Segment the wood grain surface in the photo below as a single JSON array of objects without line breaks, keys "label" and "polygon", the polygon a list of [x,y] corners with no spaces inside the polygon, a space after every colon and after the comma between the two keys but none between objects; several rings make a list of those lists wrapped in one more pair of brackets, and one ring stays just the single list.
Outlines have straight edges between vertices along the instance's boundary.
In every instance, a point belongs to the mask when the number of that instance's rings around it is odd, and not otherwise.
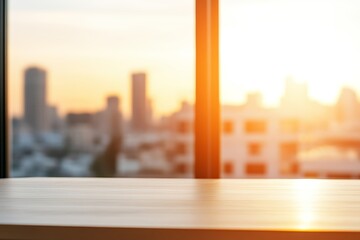
[{"label": "wood grain surface", "polygon": [[199,240],[226,239],[341,239],[360,239],[360,181],[352,180],[224,180],[166,179],[114,179],[30,178],[0,180],[0,239],[39,240],[52,239],[57,240],[88,239],[161,240],[194,239]]}]

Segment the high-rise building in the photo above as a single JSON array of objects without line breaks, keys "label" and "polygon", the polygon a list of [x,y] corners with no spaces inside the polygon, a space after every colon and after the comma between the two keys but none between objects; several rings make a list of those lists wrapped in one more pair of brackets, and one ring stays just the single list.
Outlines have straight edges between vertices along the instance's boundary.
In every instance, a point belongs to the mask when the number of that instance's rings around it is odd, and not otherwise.
[{"label": "high-rise building", "polygon": [[147,118],[148,120],[147,113],[147,109],[148,102],[147,104],[146,81],[146,74],[144,73],[136,73],[132,75],[132,128],[133,130],[138,132],[142,132],[147,130]]},{"label": "high-rise building", "polygon": [[46,75],[46,71],[40,68],[36,67],[30,67],[25,70],[24,81],[24,119],[27,125],[33,133],[37,133],[44,132],[47,128],[47,123],[46,119],[47,111],[47,100]]},{"label": "high-rise building", "polygon": [[153,103],[151,99],[147,99],[147,126],[149,129],[152,128],[153,124]]},{"label": "high-rise building", "polygon": [[120,110],[120,101],[118,97],[116,96],[109,96],[107,99],[107,109],[106,107],[107,123],[109,136],[115,137],[119,137],[121,135],[122,123],[122,118]]},{"label": "high-rise building", "polygon": [[355,91],[347,87],[344,87],[341,91],[339,98],[336,105],[336,114],[337,119],[339,122],[348,123],[355,123],[359,122],[360,118],[360,104],[359,102]]}]

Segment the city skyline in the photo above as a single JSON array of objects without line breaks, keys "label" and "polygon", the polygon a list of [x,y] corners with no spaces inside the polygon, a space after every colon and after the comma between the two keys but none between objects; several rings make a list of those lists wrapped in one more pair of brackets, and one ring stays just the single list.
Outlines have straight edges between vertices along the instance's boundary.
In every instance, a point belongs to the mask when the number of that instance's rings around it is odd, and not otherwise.
[{"label": "city skyline", "polygon": [[[62,105],[53,105],[48,101],[49,95],[47,87],[49,83],[47,78],[48,70],[40,67],[32,66],[24,69],[24,88],[22,92],[24,101],[22,105],[22,113],[18,116],[13,114],[13,117],[21,117],[32,128],[37,130],[46,129],[50,123],[44,121],[48,118],[53,120],[59,117],[65,117],[72,114],[96,114],[107,110],[110,105],[113,112],[116,108],[124,119],[128,120],[133,130],[141,132],[146,131],[153,119],[153,107],[152,100],[147,93],[151,83],[148,82],[147,73],[143,72],[135,72],[131,73],[129,81],[131,86],[131,97],[130,106],[123,106],[123,100],[120,95],[108,94],[102,97],[104,105],[99,108],[88,111],[74,111],[72,110],[59,114],[58,110]],[[358,105],[359,101],[356,91],[353,89],[345,86],[338,90],[338,96],[333,104],[323,104],[318,102],[309,95],[308,84],[299,82],[290,77],[284,79],[283,90],[280,94],[278,104],[270,106],[265,104],[263,100],[263,94],[259,91],[253,91],[246,93],[245,101],[234,104],[219,103],[222,107],[229,106],[239,106],[249,104],[252,106],[273,109],[277,108],[286,111],[290,110],[296,106],[297,111],[303,111],[308,114],[316,114],[312,110],[308,108],[309,104],[319,104],[325,107],[335,107],[343,101],[349,101]],[[163,117],[170,116],[180,109],[184,103],[195,106],[195,102],[179,101],[176,108],[166,114],[157,116],[159,119]],[[357,109],[355,114],[356,105],[351,106],[354,115],[360,113],[360,109]],[[132,111],[127,114],[123,111],[124,107],[129,107]],[[35,112],[39,114],[34,115]]]},{"label": "city skyline", "polygon": [[[132,74],[131,82],[132,86],[132,118],[123,119],[121,99],[114,95],[104,96],[105,106],[92,112],[68,112],[65,117],[57,115],[57,106],[50,105],[47,101],[47,70],[33,67],[25,69],[24,81],[26,85],[23,93],[28,100],[24,102],[24,119],[12,118],[13,173],[17,176],[69,176],[126,177],[143,176],[192,177],[194,158],[194,105],[185,102],[169,115],[154,123],[151,118],[152,106],[147,94],[147,88],[152,84],[147,82],[146,74],[138,72]],[[295,82],[291,77],[285,82],[280,104],[275,108],[269,108],[263,105],[262,93],[257,92],[249,93],[245,103],[237,106],[222,105],[221,118],[222,177],[229,178],[257,177],[268,178],[290,177],[331,178],[357,178],[360,170],[359,153],[360,140],[358,132],[360,120],[360,103],[356,92],[349,88],[341,89],[336,104],[329,106],[319,104],[310,97],[307,84]],[[329,165],[321,163],[328,161]]]}]

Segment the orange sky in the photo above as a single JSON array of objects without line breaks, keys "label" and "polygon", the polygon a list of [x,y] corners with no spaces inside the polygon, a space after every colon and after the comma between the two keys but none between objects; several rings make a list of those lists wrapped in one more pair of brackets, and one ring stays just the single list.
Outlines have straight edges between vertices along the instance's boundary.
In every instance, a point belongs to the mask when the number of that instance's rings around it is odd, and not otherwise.
[{"label": "orange sky", "polygon": [[[195,80],[194,71],[195,44],[194,0],[50,0],[9,0],[10,7],[9,28],[10,97],[12,114],[22,113],[22,96],[23,70],[30,65],[38,65],[47,69],[49,76],[49,102],[59,106],[62,112],[71,111],[93,111],[103,107],[106,95],[113,94],[121,96],[124,111],[129,112],[130,76],[132,72],[143,71],[148,72],[149,94],[153,100],[156,113],[168,113],[177,108],[181,100],[193,101]],[[280,0],[220,0],[221,14],[220,22],[221,62],[221,90],[223,103],[237,103],[243,101],[246,91],[262,91],[267,104],[275,104],[283,89],[283,81],[289,75],[300,81],[308,82],[311,96],[325,103],[334,102],[341,86],[347,85],[360,90],[360,0],[306,0],[302,1]]]}]

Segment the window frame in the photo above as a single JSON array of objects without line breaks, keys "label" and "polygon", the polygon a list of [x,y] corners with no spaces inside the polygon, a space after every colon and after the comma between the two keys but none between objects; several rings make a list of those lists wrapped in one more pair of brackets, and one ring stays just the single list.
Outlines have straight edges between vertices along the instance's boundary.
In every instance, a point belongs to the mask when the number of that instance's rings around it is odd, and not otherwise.
[{"label": "window frame", "polygon": [[[219,0],[195,0],[196,38],[196,89],[195,112],[195,165],[194,178],[220,178],[221,167],[220,160],[220,111],[219,86]],[[8,116],[7,95],[7,51],[6,47],[7,28],[6,24],[7,14],[7,0],[1,0],[0,13],[0,46],[2,50],[0,60],[0,163],[0,178],[4,178],[9,177],[10,154],[9,147],[10,144],[9,139],[11,133]]]},{"label": "window frame", "polygon": [[220,135],[221,131],[220,120],[219,80],[219,0],[196,0],[196,87],[195,120],[195,178],[208,178],[215,179],[220,178],[221,173],[220,150]]},{"label": "window frame", "polygon": [[7,0],[2,0],[0,4],[0,46],[1,50],[0,59],[0,178],[4,178],[8,177],[8,162],[9,164],[8,157],[8,126],[7,109],[6,98],[7,94],[6,87],[7,87],[6,82],[6,66],[7,68],[6,59],[7,61],[6,36],[7,36],[6,31],[7,30],[6,26],[7,14],[6,16]]}]

